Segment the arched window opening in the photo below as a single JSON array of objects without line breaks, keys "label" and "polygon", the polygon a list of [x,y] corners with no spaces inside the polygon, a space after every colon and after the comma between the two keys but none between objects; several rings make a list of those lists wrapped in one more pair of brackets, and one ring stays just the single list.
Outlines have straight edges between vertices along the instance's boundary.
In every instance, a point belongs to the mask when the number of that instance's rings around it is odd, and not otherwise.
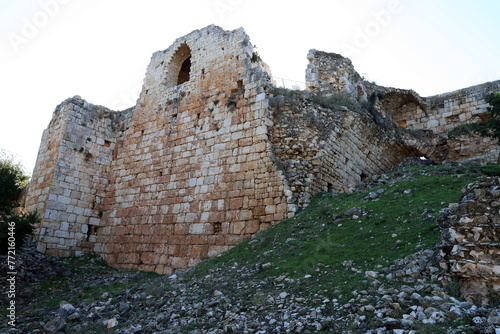
[{"label": "arched window opening", "polygon": [[188,82],[191,78],[191,68],[192,66],[191,51],[189,47],[186,43],[182,43],[174,52],[166,67],[166,78],[165,83],[168,88],[171,88],[184,83]]},{"label": "arched window opening", "polygon": [[179,73],[178,77],[177,84],[178,85],[182,84],[188,81],[189,81],[190,77],[191,63],[191,56],[189,56],[182,64]]}]

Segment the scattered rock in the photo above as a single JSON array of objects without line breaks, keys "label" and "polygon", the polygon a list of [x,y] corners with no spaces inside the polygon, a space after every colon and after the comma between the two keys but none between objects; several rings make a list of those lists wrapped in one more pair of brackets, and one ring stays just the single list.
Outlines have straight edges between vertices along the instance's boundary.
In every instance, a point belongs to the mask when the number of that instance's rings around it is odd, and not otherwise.
[{"label": "scattered rock", "polygon": [[118,321],[116,318],[112,318],[108,320],[106,320],[102,323],[106,326],[107,329],[110,329],[118,325],[119,322]]},{"label": "scattered rock", "polygon": [[500,325],[500,314],[499,310],[495,309],[489,315],[487,319],[488,324],[493,325]]},{"label": "scattered rock", "polygon": [[47,332],[54,333],[60,332],[66,328],[67,324],[63,317],[61,315],[57,315],[45,325],[44,328]]},{"label": "scattered rock", "polygon": [[128,313],[132,308],[130,303],[126,302],[120,302],[118,305],[117,311],[122,315],[124,315]]},{"label": "scattered rock", "polygon": [[268,263],[264,263],[262,266],[262,269],[267,269],[271,268],[272,265],[269,261]]},{"label": "scattered rock", "polygon": [[75,309],[76,308],[72,305],[64,301],[63,301],[61,302],[60,302],[58,311],[56,313],[58,314],[65,319],[69,317],[70,315],[74,313]]}]

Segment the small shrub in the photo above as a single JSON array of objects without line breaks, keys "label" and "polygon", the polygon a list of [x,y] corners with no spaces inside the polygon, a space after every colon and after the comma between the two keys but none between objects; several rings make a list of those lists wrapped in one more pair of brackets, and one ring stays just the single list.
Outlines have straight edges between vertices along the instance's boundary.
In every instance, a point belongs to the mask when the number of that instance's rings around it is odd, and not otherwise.
[{"label": "small shrub", "polygon": [[481,126],[482,125],[475,123],[471,123],[473,124],[462,124],[457,126],[453,129],[448,132],[448,136],[458,136],[470,134],[475,133],[477,133]]},{"label": "small shrub", "polygon": [[500,165],[489,165],[480,168],[483,173],[489,176],[500,176]]},{"label": "small shrub", "polygon": [[488,109],[489,115],[481,124],[482,126],[478,129],[478,133],[482,136],[494,138],[500,141],[500,91],[490,95],[486,97],[486,101],[491,105]]},{"label": "small shrub", "polygon": [[298,105],[300,102],[300,93],[295,90],[291,90],[286,88],[278,87],[273,88],[273,95],[275,96],[270,97],[269,102],[271,107],[276,109],[279,108],[285,104],[290,104],[292,107]]},{"label": "small shrub", "polygon": [[12,160],[6,159],[0,161],[0,212],[8,212],[15,207],[18,206],[17,201],[22,191],[29,181],[29,177],[25,175],[21,167],[13,162]]},{"label": "small shrub", "polygon": [[262,61],[261,57],[260,56],[257,51],[254,50],[252,54],[251,61],[253,63],[257,63]]},{"label": "small shrub", "polygon": [[29,181],[29,177],[24,172],[22,168],[19,164],[14,163],[13,158],[6,156],[4,152],[1,152],[0,163],[0,253],[6,253],[8,246],[9,236],[15,235],[16,248],[20,246],[25,235],[31,234],[34,224],[39,221],[37,212],[27,213],[18,213],[15,209],[19,207],[18,199]]},{"label": "small shrub", "polygon": [[[32,233],[34,225],[39,222],[38,212],[31,212],[24,214],[5,214],[0,217],[0,254],[6,254],[9,247],[8,243],[9,239],[9,236],[14,236],[16,249],[18,249],[22,244],[25,235],[28,235]],[[11,223],[14,223],[14,228],[12,231]]]},{"label": "small shrub", "polygon": [[355,110],[359,107],[358,102],[354,100],[352,96],[347,93],[343,92],[336,93],[327,95],[317,95],[313,97],[313,101],[318,104],[326,108],[333,109],[337,108],[341,106],[345,107],[351,110]]},{"label": "small shrub", "polygon": [[253,297],[253,301],[252,301],[254,306],[259,307],[265,305],[267,299],[267,295],[264,293],[259,291],[255,293]]}]

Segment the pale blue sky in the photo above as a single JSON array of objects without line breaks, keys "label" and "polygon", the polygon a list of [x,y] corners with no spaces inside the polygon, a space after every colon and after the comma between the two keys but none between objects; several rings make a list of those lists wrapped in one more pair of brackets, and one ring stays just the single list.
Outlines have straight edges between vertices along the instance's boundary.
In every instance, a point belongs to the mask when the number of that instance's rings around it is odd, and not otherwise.
[{"label": "pale blue sky", "polygon": [[340,53],[350,57],[358,72],[381,85],[412,89],[425,97],[489,81],[500,79],[500,42],[497,36],[500,29],[500,2],[496,0],[322,0],[296,2],[277,0],[192,0],[176,1],[154,0],[0,0],[0,91],[2,95],[2,111],[0,115],[0,147],[18,155],[29,172],[33,169],[43,129],[48,125],[55,106],[68,97],[80,95],[88,101],[115,109],[122,109],[135,105],[151,53],[165,49],[177,38],[212,23],[230,30],[243,26],[276,77],[303,82],[309,49]]}]

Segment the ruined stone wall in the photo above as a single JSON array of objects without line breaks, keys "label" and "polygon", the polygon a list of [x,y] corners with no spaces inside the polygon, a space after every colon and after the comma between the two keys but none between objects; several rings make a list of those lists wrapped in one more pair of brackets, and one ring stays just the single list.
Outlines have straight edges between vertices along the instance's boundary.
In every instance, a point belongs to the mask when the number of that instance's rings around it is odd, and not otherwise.
[{"label": "ruined stone wall", "polygon": [[108,174],[117,133],[120,115],[102,107],[89,104],[77,97],[65,101],[56,108],[49,128],[44,133],[38,159],[33,175],[35,181],[31,183],[26,205],[29,210],[39,210],[42,220],[37,232],[39,241],[38,246],[41,251],[57,255],[65,256],[92,249],[96,234],[101,222],[103,199],[106,193],[108,183]]},{"label": "ruined stone wall", "polygon": [[[380,86],[366,81],[356,72],[350,60],[337,54],[311,50],[308,55],[309,62],[306,73],[306,84],[309,91],[324,95],[346,94],[362,104],[367,109],[376,110],[383,118],[392,118],[397,125],[411,130],[432,132],[436,136],[441,136],[440,151],[432,156],[438,164],[450,161],[485,163],[497,163],[500,150],[495,140],[487,138],[482,138],[470,133],[449,136],[448,133],[459,125],[478,122],[486,116],[488,104],[485,100],[487,96],[500,90],[500,81],[491,82],[439,95],[424,98],[414,91]],[[435,151],[432,147],[425,148],[418,144],[423,151]],[[430,153],[427,157],[431,158]]]},{"label": "ruined stone wall", "polygon": [[496,163],[500,152],[497,141],[493,139],[481,137],[473,133],[451,134],[449,133],[459,125],[476,123],[486,116],[488,104],[485,100],[487,96],[500,90],[500,80],[448,93],[425,98],[421,98],[418,94],[412,91],[387,88],[377,90],[382,93],[383,99],[376,101],[382,113],[392,117],[398,125],[413,130],[422,130],[431,131],[435,134],[446,138],[447,155],[439,162],[443,163],[448,161],[486,163]]},{"label": "ruined stone wall", "polygon": [[359,101],[369,101],[377,106],[378,111],[385,117],[392,117],[399,125],[414,130],[429,130],[439,134],[444,134],[461,124],[477,122],[482,118],[487,111],[488,104],[485,100],[487,95],[500,91],[500,81],[490,82],[451,92],[423,98],[414,91],[380,86],[366,81],[356,72],[350,60],[337,54],[311,50],[308,55],[309,63],[306,72],[306,85],[308,90],[320,94],[329,94],[343,92],[348,94]]},{"label": "ruined stone wall", "polygon": [[418,156],[418,151],[413,147],[409,146],[390,129],[383,130],[372,120],[366,117],[360,117],[355,114],[346,112],[342,127],[335,128],[327,138],[321,160],[320,177],[317,181],[314,188],[317,192],[321,191],[350,192],[359,183],[369,177],[383,173],[397,166],[404,158]]},{"label": "ruined stone wall", "polygon": [[349,192],[364,179],[389,170],[400,163],[404,158],[420,155],[415,147],[407,145],[396,132],[394,127],[384,128],[377,124],[368,112],[360,110],[356,111],[340,106],[323,106],[315,101],[314,97],[303,93],[277,91],[271,100],[274,125],[271,130],[270,135],[276,165],[284,171],[290,190],[291,202],[301,207],[307,206],[313,196],[321,192]]},{"label": "ruined stone wall", "polygon": [[[40,251],[65,256],[88,251],[99,253],[113,266],[166,273],[191,266],[220,253],[294,213],[298,206],[305,207],[316,193],[327,191],[348,191],[365,178],[392,168],[406,157],[424,155],[444,160],[453,153],[460,157],[481,154],[464,149],[468,139],[455,139],[455,149],[432,131],[416,136],[410,131],[401,131],[393,123],[412,110],[426,114],[432,108],[414,92],[384,88],[385,100],[378,93],[381,88],[365,82],[356,72],[349,60],[338,55],[312,50],[308,56],[310,63],[307,70],[308,92],[299,92],[293,97],[275,92],[267,66],[254,54],[253,47],[243,29],[225,31],[215,26],[208,26],[178,39],[167,49],[153,54],[137,106],[125,111],[114,112],[100,106],[94,106],[77,97],[67,100],[58,106],[42,139],[38,159],[26,201],[28,210],[38,209],[42,219],[36,233]],[[404,126],[413,126],[409,119]]]},{"label": "ruined stone wall", "polygon": [[470,184],[466,187],[464,195],[460,203],[451,204],[439,222],[442,229],[441,261],[441,266],[445,271],[443,278],[445,284],[451,284],[454,280],[458,281],[462,295],[469,301],[480,304],[485,304],[500,296],[500,217],[499,213],[500,203],[500,183],[498,177],[493,178]]},{"label": "ruined stone wall", "polygon": [[457,125],[478,122],[487,111],[488,103],[484,100],[487,95],[500,91],[500,81],[495,81],[439,95],[424,98],[426,109],[419,108],[403,110],[395,114],[395,118],[402,121],[406,121],[407,127],[414,129],[424,129],[431,130],[437,133],[445,133],[456,127]]},{"label": "ruined stone wall", "polygon": [[308,90],[320,95],[325,95],[343,93],[347,94],[360,101],[367,99],[367,95],[364,80],[355,70],[350,59],[344,57],[338,54],[319,51],[313,49],[309,51],[307,57],[309,61],[306,71],[306,86]]},{"label": "ruined stone wall", "polygon": [[500,148],[495,138],[485,138],[473,133],[467,133],[469,134],[453,135],[449,135],[447,142],[448,150],[448,154],[446,160],[443,162],[470,162],[480,164],[497,164],[500,156]]},{"label": "ruined stone wall", "polygon": [[[290,209],[285,197],[282,176],[269,158],[271,153],[267,138],[269,119],[265,89],[269,84],[269,75],[251,61],[253,49],[245,33],[241,30],[228,33],[214,26],[178,39],[169,49],[154,54],[148,68],[143,90],[129,127],[123,134],[124,140],[117,147],[117,155],[111,165],[110,189],[105,201],[104,224],[94,251],[103,254],[109,263],[122,267],[156,271],[162,273],[194,265],[202,260],[216,255],[248,238],[260,230],[285,218]],[[179,85],[174,74],[179,72],[180,64],[186,61],[190,57],[189,80]]]},{"label": "ruined stone wall", "polygon": [[152,57],[137,106],[127,112],[115,113],[101,107],[93,106],[78,98],[69,99],[59,106],[44,136],[28,200],[28,208],[38,208],[43,218],[37,233],[40,249],[48,253],[67,256],[89,249],[102,254],[107,262],[115,266],[168,273],[178,268],[185,268],[222,252],[293,213],[294,206],[286,201],[284,175],[270,159],[272,152],[268,140],[268,129],[271,124],[266,91],[270,85],[270,76],[264,69],[266,64],[253,60],[253,47],[243,29],[227,32],[213,25],[178,39],[169,49],[155,53]]}]

